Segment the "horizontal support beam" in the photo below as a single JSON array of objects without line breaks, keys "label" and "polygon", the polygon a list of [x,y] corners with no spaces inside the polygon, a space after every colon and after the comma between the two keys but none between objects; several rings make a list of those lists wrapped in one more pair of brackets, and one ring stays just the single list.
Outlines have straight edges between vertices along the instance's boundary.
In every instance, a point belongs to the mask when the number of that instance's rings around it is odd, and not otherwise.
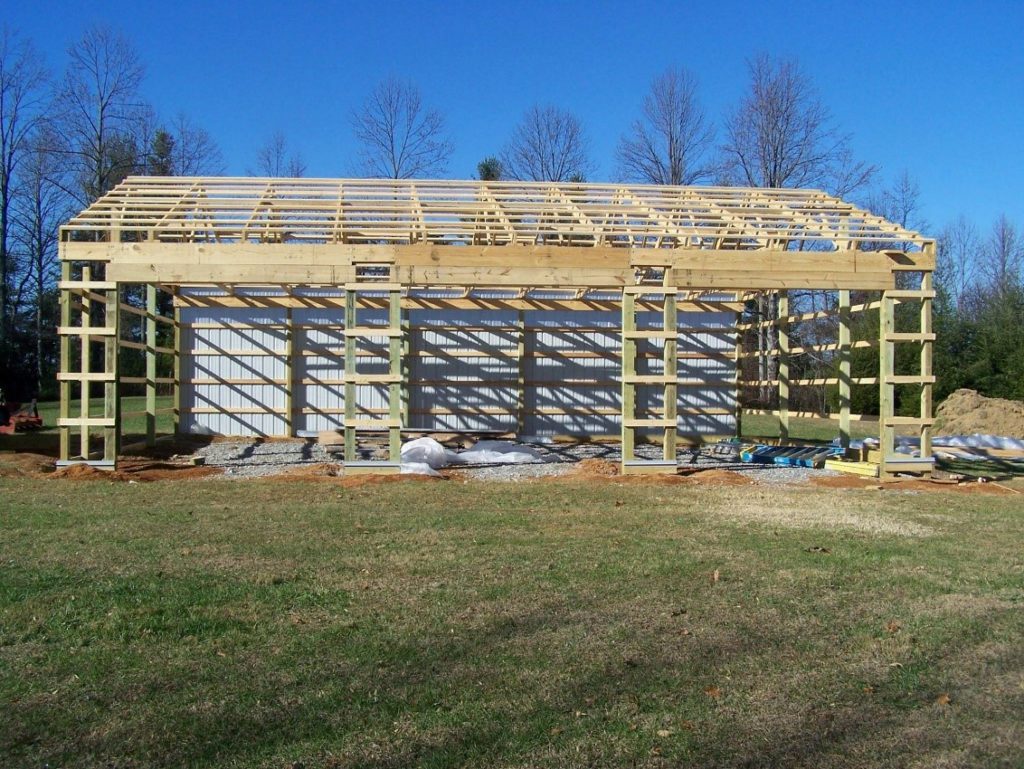
[{"label": "horizontal support beam", "polygon": [[[400,300],[402,309],[539,311],[621,311],[621,300],[576,299],[492,298],[431,298],[404,295]],[[299,295],[281,296],[213,296],[179,295],[175,300],[175,305],[181,307],[217,307],[234,308],[255,307],[300,309],[305,308],[344,308],[345,297],[316,297]],[[676,303],[678,312],[710,312],[719,311],[740,312],[745,306],[739,301],[724,301],[681,300]],[[385,307],[388,301],[384,298],[360,297],[357,305],[361,307]],[[647,302],[641,299],[636,302],[637,311],[662,311],[662,303]]]},{"label": "horizontal support beam", "polygon": [[611,246],[582,247],[545,245],[471,246],[445,246],[429,244],[378,246],[342,244],[91,243],[62,243],[62,258],[108,261],[107,279],[119,282],[156,282],[168,284],[275,283],[341,285],[357,281],[357,263],[370,261],[369,255],[392,265],[393,279],[404,285],[449,286],[636,287],[638,268],[670,269],[667,287],[714,289],[844,289],[881,290],[894,289],[893,260],[884,252],[836,251],[792,251],[780,249],[722,250],[687,248],[658,249]]}]

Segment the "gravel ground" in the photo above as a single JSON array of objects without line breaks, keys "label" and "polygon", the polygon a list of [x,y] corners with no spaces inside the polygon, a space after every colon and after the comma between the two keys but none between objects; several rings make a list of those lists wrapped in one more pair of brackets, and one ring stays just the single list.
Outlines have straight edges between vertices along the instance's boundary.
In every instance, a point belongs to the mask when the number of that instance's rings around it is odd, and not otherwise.
[{"label": "gravel ground", "polygon": [[[250,441],[214,442],[198,450],[196,454],[204,457],[206,466],[223,468],[226,477],[258,477],[278,474],[302,466],[339,463],[337,456],[326,452],[316,441]],[[545,455],[544,463],[494,466],[461,466],[458,473],[462,479],[510,481],[567,474],[575,462],[585,459],[602,459],[617,463],[622,458],[618,444],[583,443],[568,444],[525,443]],[[785,484],[802,483],[810,478],[839,475],[833,471],[773,465],[755,465],[741,462],[734,456],[716,454],[711,446],[701,450],[685,449],[679,451],[677,458],[682,469],[723,469],[737,472],[760,484]],[[640,459],[661,459],[661,448],[653,445],[640,445],[635,449]]]},{"label": "gravel ground", "polygon": [[284,441],[262,442],[250,441],[246,442],[214,442],[198,450],[195,454],[205,457],[205,465],[223,468],[225,476],[240,477],[257,477],[278,474],[301,466],[336,462],[336,460],[314,441]]}]

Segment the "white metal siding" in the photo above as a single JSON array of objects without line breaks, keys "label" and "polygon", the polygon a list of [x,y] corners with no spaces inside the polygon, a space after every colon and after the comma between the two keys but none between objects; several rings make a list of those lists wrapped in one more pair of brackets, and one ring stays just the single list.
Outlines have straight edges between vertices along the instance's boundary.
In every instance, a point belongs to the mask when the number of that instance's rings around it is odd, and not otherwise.
[{"label": "white metal siding", "polygon": [[[285,309],[182,308],[183,431],[232,435],[281,435],[287,431],[285,386],[268,380],[287,379]],[[516,311],[414,310],[409,312],[414,356],[409,360],[410,428],[435,431],[516,430],[518,344]],[[528,329],[524,373],[527,380],[525,434],[613,435],[619,433],[620,381],[620,314],[616,311],[527,311],[523,314]],[[729,312],[679,312],[678,429],[684,435],[724,435],[734,431],[734,314]],[[311,433],[344,425],[344,345],[342,308],[293,310],[294,430]],[[387,339],[359,339],[359,373],[387,373]],[[357,388],[358,413],[380,415],[388,409],[386,385],[362,385]],[[638,349],[656,354],[638,362],[638,373],[659,374],[662,369],[660,340],[639,340]],[[638,408],[661,409],[661,386],[638,387]],[[386,310],[359,311],[358,324],[387,326]],[[660,328],[660,312],[638,312],[639,328]],[[267,329],[193,328],[193,324],[281,326]],[[252,381],[245,383],[186,384],[192,379]],[[688,409],[729,410],[728,414],[694,415]],[[193,413],[192,409],[214,409],[214,413]],[[686,357],[693,352],[714,357]]]}]

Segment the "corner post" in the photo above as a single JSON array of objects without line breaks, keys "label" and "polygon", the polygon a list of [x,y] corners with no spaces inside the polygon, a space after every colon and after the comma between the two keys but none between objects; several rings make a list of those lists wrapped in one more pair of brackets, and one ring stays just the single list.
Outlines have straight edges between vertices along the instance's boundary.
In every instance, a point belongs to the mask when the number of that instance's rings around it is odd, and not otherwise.
[{"label": "corner post", "polygon": [[932,309],[933,301],[933,272],[927,271],[922,273],[921,283],[922,297],[920,311],[920,329],[922,336],[920,359],[921,391],[920,398],[920,458],[925,462],[932,457],[933,375],[932,361],[933,357],[933,343],[931,335],[933,334]]}]

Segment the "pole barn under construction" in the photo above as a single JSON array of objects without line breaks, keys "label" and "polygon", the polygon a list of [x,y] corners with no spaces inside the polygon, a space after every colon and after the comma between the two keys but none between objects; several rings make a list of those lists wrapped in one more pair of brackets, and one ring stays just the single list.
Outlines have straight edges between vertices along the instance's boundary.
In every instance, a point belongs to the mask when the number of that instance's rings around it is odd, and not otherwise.
[{"label": "pole barn under construction", "polygon": [[[346,472],[398,472],[402,432],[499,432],[589,440],[613,436],[622,441],[622,472],[676,472],[677,445],[738,434],[742,387],[770,388],[781,435],[787,437],[791,398],[798,387],[836,387],[838,434],[848,443],[853,388],[878,387],[881,472],[931,471],[933,241],[817,190],[463,181],[130,177],[73,219],[61,230],[60,412],[61,462],[115,467],[122,433],[121,391],[133,386],[144,391],[148,439],[154,438],[159,390],[173,391],[176,433],[304,437],[326,430],[343,430]],[[790,377],[790,361],[810,352],[834,362],[835,376],[811,379]],[[835,337],[804,346],[791,344],[796,330],[808,323],[828,324]],[[851,375],[851,351],[877,347],[877,371],[870,376]],[[896,428],[919,435],[920,456],[896,453]],[[367,437],[387,442],[388,459],[365,460],[359,448]],[[920,407],[897,417],[896,391],[912,386]],[[853,319],[874,313],[873,338],[852,339]],[[896,345],[915,346],[913,371],[896,370]],[[648,439],[664,446],[660,460],[638,459],[635,446]],[[743,376],[742,361],[752,356],[773,362],[756,377]],[[772,316],[744,317],[744,307],[770,296]],[[742,340],[754,332],[772,344],[748,350]],[[126,355],[141,361],[136,372],[125,371]],[[90,402],[102,393],[102,410]]]}]

